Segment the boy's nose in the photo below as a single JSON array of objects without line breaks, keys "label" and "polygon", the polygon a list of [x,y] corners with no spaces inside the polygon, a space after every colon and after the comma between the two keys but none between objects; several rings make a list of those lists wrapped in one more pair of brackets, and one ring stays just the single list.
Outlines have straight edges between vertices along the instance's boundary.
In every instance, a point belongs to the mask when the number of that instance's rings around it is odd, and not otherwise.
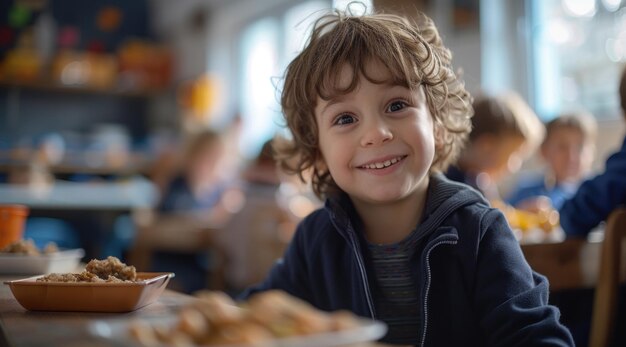
[{"label": "boy's nose", "polygon": [[390,128],[382,121],[372,122],[366,129],[362,137],[362,141],[361,142],[362,146],[372,146],[381,144],[389,141],[393,138],[393,134]]}]

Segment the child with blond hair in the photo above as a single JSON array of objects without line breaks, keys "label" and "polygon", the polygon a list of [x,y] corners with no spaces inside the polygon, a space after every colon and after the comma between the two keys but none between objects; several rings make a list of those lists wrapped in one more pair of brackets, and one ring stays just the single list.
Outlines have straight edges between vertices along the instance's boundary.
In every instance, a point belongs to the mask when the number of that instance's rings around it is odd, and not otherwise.
[{"label": "child with blond hair", "polygon": [[313,191],[326,201],[325,206],[306,217],[299,225],[282,261],[277,263],[263,282],[247,290],[242,298],[271,289],[281,289],[326,311],[346,309],[360,315],[385,322],[389,331],[382,341],[387,343],[423,346],[573,346],[570,332],[559,323],[559,310],[547,304],[548,286],[546,278],[533,272],[525,260],[518,243],[501,212],[492,208],[479,193],[465,185],[449,181],[441,173],[455,158],[470,130],[471,97],[451,67],[451,52],[444,46],[433,22],[422,13],[412,21],[395,15],[377,14],[358,16],[338,11],[318,18],[306,48],[289,64],[280,102],[293,140],[275,149],[284,169],[302,176],[310,172]]},{"label": "child with blond hair", "polygon": [[483,95],[475,99],[472,105],[474,112],[472,119],[472,130],[469,136],[467,143],[462,150],[456,163],[448,168],[446,175],[449,179],[467,184],[478,190],[489,200],[493,202],[500,202],[501,198],[498,186],[504,177],[517,170],[522,163],[540,144],[545,132],[543,125],[537,116],[517,93],[509,92],[501,95]]}]

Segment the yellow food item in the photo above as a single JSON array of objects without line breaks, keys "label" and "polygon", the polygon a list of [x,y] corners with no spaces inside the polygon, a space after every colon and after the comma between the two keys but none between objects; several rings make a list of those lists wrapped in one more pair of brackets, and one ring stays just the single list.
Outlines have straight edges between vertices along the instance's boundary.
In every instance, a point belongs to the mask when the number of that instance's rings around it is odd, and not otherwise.
[{"label": "yellow food item", "polygon": [[552,231],[559,226],[559,212],[552,208],[545,208],[535,212],[525,211],[506,204],[501,201],[492,201],[492,206],[501,210],[504,214],[512,229],[518,229],[524,232],[535,229],[540,229],[547,233]]}]

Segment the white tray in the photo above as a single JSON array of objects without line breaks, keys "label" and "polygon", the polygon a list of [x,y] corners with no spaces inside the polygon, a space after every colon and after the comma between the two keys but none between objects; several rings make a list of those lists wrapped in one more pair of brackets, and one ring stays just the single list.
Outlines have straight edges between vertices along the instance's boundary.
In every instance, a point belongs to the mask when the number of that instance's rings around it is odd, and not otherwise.
[{"label": "white tray", "polygon": [[76,249],[62,250],[54,253],[38,255],[13,254],[9,253],[0,253],[0,275],[29,275],[46,274],[55,272],[57,273],[76,272],[80,261],[84,254],[84,249]]}]

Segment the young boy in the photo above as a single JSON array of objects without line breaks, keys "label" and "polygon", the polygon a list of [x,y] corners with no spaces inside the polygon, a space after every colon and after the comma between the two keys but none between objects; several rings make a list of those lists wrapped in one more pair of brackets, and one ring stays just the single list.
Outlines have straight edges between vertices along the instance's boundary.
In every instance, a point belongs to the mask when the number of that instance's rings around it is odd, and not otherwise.
[{"label": "young boy", "polygon": [[496,186],[503,176],[516,170],[526,156],[537,148],[544,134],[544,127],[540,120],[519,95],[512,93],[499,96],[483,96],[475,100],[473,104],[474,114],[472,118],[472,128],[467,145],[463,149],[456,164],[450,167],[446,173],[447,178],[455,181],[465,183],[480,191],[487,199],[493,202],[502,200]]},{"label": "young boy", "polygon": [[[605,165],[605,172],[587,181],[583,182],[574,196],[569,200],[565,202],[560,210],[560,222],[563,229],[568,236],[575,236],[584,237],[596,226],[602,221],[618,206],[626,204],[626,136],[620,149],[608,158]],[[622,74],[619,89],[620,98],[623,115],[626,119],[626,68]]]},{"label": "young boy", "polygon": [[594,157],[595,142],[597,130],[596,119],[586,113],[575,113],[559,116],[546,124],[546,136],[540,148],[540,154],[547,166],[545,174],[521,183],[518,189],[511,194],[507,202],[515,207],[532,211],[539,197],[547,198],[554,208],[559,209],[565,200],[573,196],[576,192],[581,181],[590,170]]},{"label": "young boy", "polygon": [[450,51],[444,47],[433,22],[422,14],[415,23],[398,16],[383,14],[352,16],[337,12],[323,17],[316,22],[308,45],[290,64],[286,73],[281,103],[293,141],[276,150],[284,168],[296,173],[312,172],[312,187],[318,196],[326,198],[325,207],[312,213],[300,223],[282,261],[275,265],[265,281],[244,293],[243,298],[263,290],[281,289],[326,311],[347,309],[359,315],[384,321],[389,328],[383,342],[423,346],[489,346],[572,345],[571,335],[558,321],[560,312],[547,304],[548,286],[546,279],[531,270],[502,214],[489,206],[480,194],[464,185],[450,182],[440,173],[455,156],[470,130],[471,97],[452,70]]}]

